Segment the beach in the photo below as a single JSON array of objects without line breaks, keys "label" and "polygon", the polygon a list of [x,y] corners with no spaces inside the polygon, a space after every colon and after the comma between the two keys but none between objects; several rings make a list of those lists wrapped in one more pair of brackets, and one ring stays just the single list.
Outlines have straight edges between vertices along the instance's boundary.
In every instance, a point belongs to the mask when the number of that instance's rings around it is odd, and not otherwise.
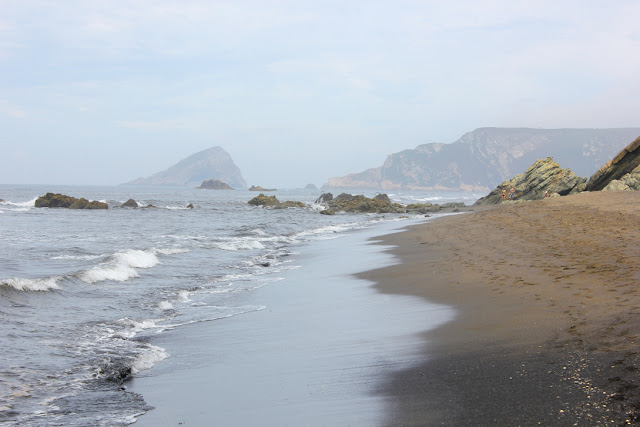
[{"label": "beach", "polygon": [[638,423],[640,411],[639,337],[640,333],[640,268],[640,192],[594,192],[521,203],[508,203],[466,214],[444,217],[380,239],[401,262],[357,275],[374,283],[381,293],[419,296],[431,302],[454,307],[457,314],[454,321],[422,334],[423,361],[389,373],[377,392],[387,398],[386,425],[621,425]]},{"label": "beach", "polygon": [[424,220],[406,220],[382,223],[373,227],[296,247],[295,262],[301,268],[276,273],[272,282],[245,295],[242,304],[260,304],[263,309],[228,318],[194,324],[157,335],[153,341],[171,356],[135,377],[127,386],[128,391],[141,394],[152,409],[137,419],[135,426],[181,425],[252,426],[380,426],[387,409],[387,397],[377,392],[381,380],[391,373],[423,361],[420,335],[424,330],[450,321],[454,314],[450,307],[428,302],[416,296],[380,294],[370,281],[356,278],[354,274],[366,269],[391,265],[398,260],[383,251],[388,247],[366,242],[380,234],[398,232],[407,222],[415,224]]}]

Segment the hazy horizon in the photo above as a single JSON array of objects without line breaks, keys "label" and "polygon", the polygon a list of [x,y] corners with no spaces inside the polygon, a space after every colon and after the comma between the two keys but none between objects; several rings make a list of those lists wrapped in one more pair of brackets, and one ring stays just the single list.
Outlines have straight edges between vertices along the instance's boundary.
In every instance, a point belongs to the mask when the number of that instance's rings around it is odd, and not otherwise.
[{"label": "hazy horizon", "polygon": [[467,132],[483,127],[580,128],[639,128],[640,92],[640,31],[635,21],[640,14],[640,3],[632,1],[606,3],[592,1],[458,2],[420,1],[321,2],[295,1],[168,1],[162,0],[91,2],[73,0],[60,3],[27,0],[20,2],[0,1],[3,12],[0,21],[0,151],[0,183],[117,185],[158,172],[197,152],[219,145],[230,154],[249,185],[288,188],[314,183],[318,187],[331,178],[380,166],[389,154],[430,142],[452,143]]}]

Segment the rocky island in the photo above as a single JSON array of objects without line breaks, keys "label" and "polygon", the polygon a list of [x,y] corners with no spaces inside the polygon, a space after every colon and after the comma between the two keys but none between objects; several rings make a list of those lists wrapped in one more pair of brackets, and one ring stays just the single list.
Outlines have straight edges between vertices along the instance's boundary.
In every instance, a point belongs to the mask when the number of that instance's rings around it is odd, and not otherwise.
[{"label": "rocky island", "polygon": [[259,191],[268,192],[277,191],[277,189],[273,188],[264,188],[260,186],[256,186],[252,185],[249,189],[249,191]]},{"label": "rocky island", "polygon": [[199,189],[223,190],[233,190],[233,187],[222,181],[215,179],[209,179],[204,181],[203,181],[201,185],[195,188]]}]

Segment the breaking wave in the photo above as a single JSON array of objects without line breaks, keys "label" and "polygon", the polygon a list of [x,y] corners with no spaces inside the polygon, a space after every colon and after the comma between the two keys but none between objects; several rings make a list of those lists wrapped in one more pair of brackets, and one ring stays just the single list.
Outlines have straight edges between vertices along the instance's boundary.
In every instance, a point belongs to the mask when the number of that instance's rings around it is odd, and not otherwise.
[{"label": "breaking wave", "polygon": [[144,269],[153,267],[160,262],[155,253],[155,250],[151,251],[137,250],[130,249],[118,252],[110,256],[108,260],[84,272],[80,273],[78,277],[83,281],[90,284],[102,281],[110,280],[122,282],[134,277],[138,277],[139,275],[136,269]]},{"label": "breaking wave", "polygon": [[56,276],[56,277],[41,278],[37,279],[17,278],[13,277],[1,280],[0,285],[9,287],[21,291],[48,291],[54,289],[59,289],[57,282],[61,278]]}]

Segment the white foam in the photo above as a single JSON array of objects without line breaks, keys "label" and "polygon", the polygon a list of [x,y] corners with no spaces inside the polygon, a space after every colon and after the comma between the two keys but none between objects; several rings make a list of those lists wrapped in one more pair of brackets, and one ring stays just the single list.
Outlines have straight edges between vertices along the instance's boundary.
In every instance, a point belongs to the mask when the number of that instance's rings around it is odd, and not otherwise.
[{"label": "white foam", "polygon": [[178,292],[178,297],[180,301],[185,302],[191,301],[190,300],[190,292],[186,290],[182,290]]},{"label": "white foam", "polygon": [[121,281],[125,281],[131,278],[140,276],[135,268],[150,268],[160,263],[157,257],[152,251],[132,250],[125,250],[113,254],[108,261],[97,266],[80,274],[79,278],[87,283],[94,283],[107,280]]},{"label": "white foam", "polygon": [[119,323],[125,326],[125,330],[120,331],[116,333],[117,336],[129,339],[135,337],[138,333],[148,329],[154,328],[158,327],[155,319],[146,319],[139,321],[134,320],[129,318],[125,318],[118,320],[118,324]]},{"label": "white foam", "polygon": [[132,374],[136,374],[143,370],[149,369],[155,365],[156,363],[169,357],[170,355],[163,348],[148,344],[146,349],[139,355],[136,358],[131,366]]},{"label": "white foam", "polygon": [[253,249],[263,249],[264,245],[260,241],[251,239],[235,239],[226,241],[214,243],[213,246],[219,249],[227,251],[252,250]]},{"label": "white foam", "polygon": [[[35,207],[35,203],[38,197],[34,197],[34,198],[28,201],[24,202],[13,202],[7,201],[1,202],[3,205],[20,207],[24,208],[28,208]],[[24,209],[27,210],[29,209]]]},{"label": "white foam", "polygon": [[162,310],[170,310],[174,309],[174,307],[172,303],[168,301],[160,301],[158,304],[158,308]]},{"label": "white foam", "polygon": [[4,285],[22,291],[48,291],[54,289],[60,289],[56,282],[60,277],[52,277],[36,279],[17,278],[13,277],[0,281],[0,285]]},{"label": "white foam", "polygon": [[54,260],[92,260],[97,259],[103,257],[103,255],[58,255],[60,256],[55,256],[50,259]]}]

